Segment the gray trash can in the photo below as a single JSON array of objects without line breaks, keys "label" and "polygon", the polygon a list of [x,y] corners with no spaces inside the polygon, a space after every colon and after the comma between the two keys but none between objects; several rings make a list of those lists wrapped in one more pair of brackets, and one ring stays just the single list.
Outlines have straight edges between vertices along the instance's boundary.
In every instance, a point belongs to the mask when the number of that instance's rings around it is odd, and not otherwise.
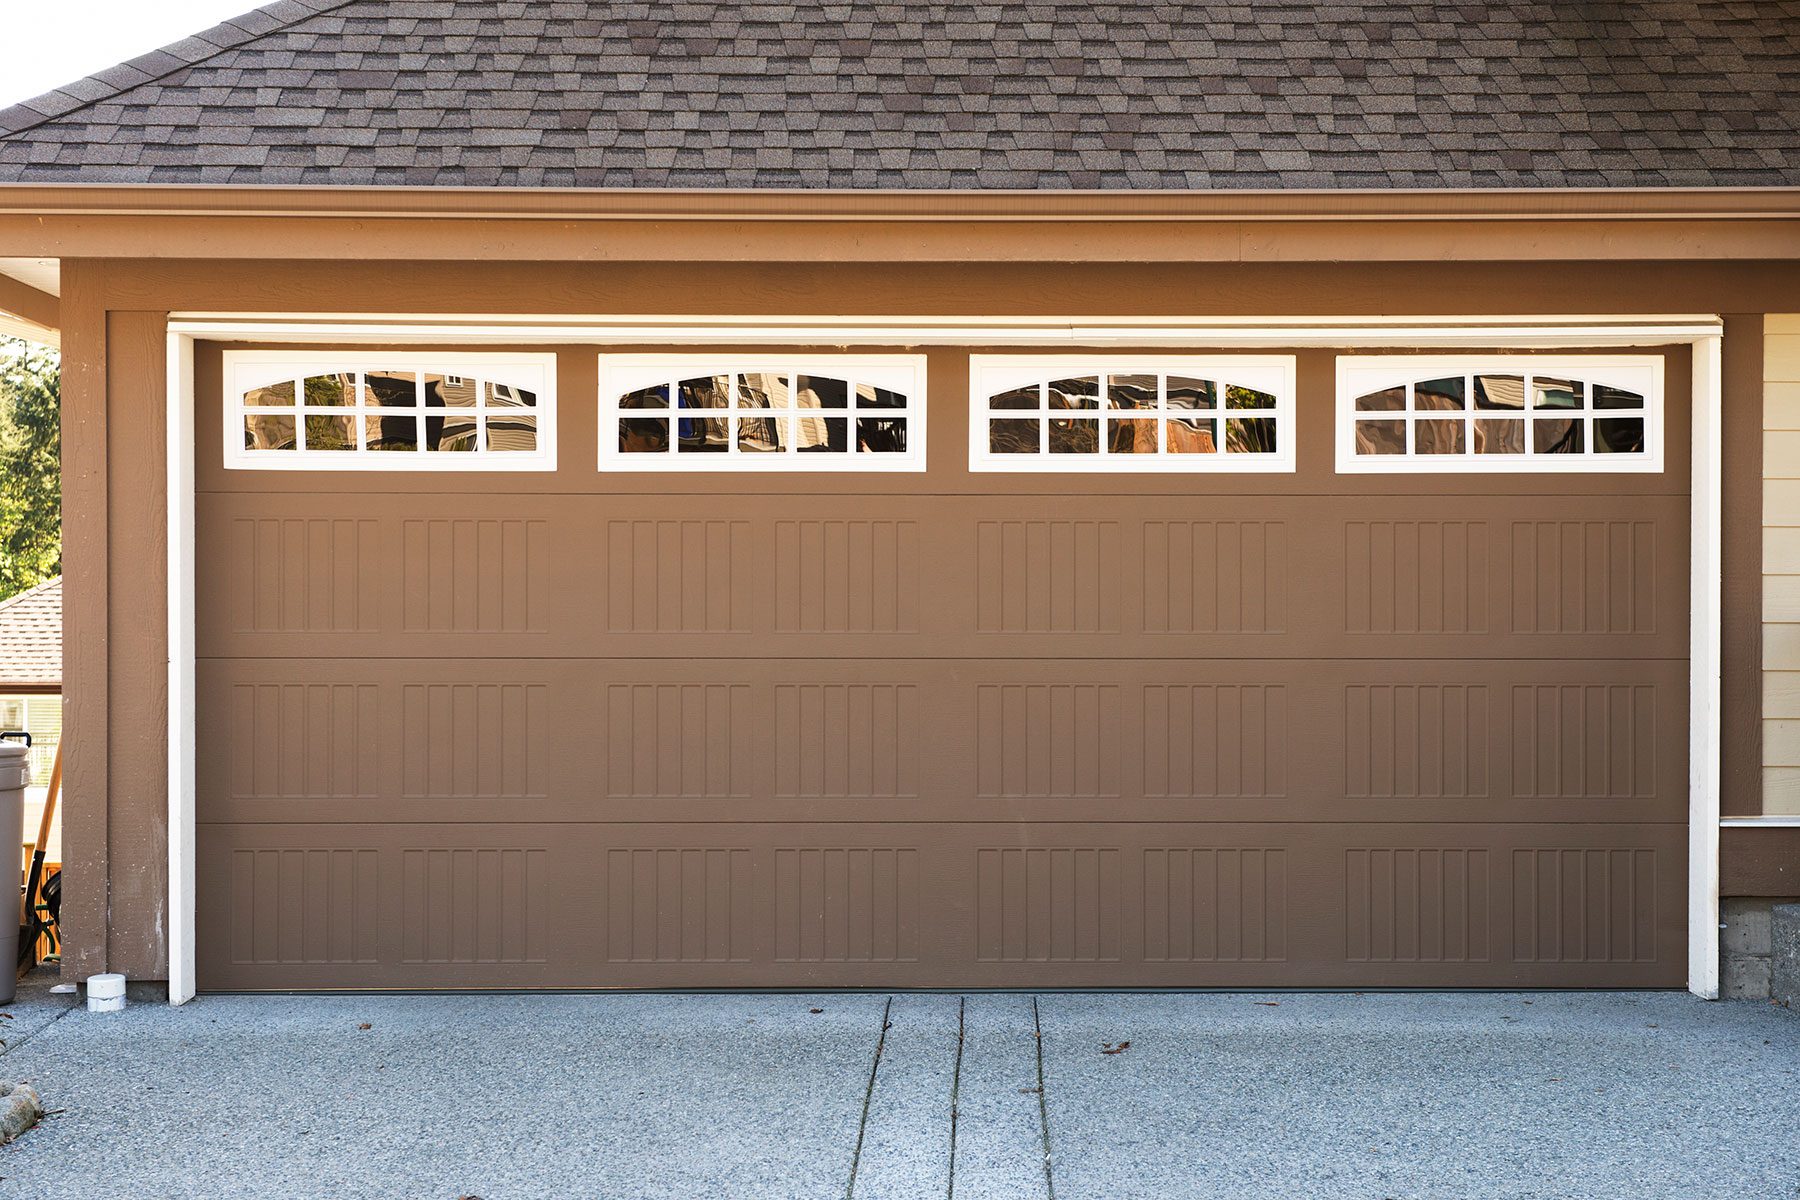
[{"label": "gray trash can", "polygon": [[[29,747],[25,742],[0,739],[0,836],[10,837],[12,847],[22,847],[24,793],[30,779]],[[18,918],[19,901],[14,901],[11,914],[0,914],[0,1004],[12,1003],[16,993],[16,969],[20,926]]]}]

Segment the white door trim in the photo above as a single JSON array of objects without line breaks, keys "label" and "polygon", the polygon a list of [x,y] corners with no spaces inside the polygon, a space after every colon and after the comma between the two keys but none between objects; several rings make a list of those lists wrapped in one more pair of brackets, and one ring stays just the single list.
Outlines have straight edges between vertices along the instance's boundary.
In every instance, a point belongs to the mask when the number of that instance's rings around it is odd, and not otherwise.
[{"label": "white door trim", "polygon": [[167,336],[166,428],[167,432],[167,574],[169,762],[168,767],[169,1003],[180,1005],[196,995],[194,919],[196,905],[195,856],[195,780],[196,758],[195,699],[195,452],[194,337],[171,332]]},{"label": "white door trim", "polygon": [[1719,998],[1719,915],[1722,715],[1721,710],[1722,643],[1722,336],[1716,335],[1693,342],[1691,515],[1688,924],[1688,990],[1703,998]]},{"label": "white door trim", "polygon": [[180,1005],[195,994],[194,921],[195,917],[194,810],[196,738],[194,688],[194,345],[197,340],[272,342],[335,340],[391,343],[426,339],[463,344],[734,343],[1033,346],[1132,345],[1180,348],[1323,346],[1353,349],[1420,346],[1513,349],[1691,344],[1693,349],[1688,888],[1688,986],[1705,999],[1718,997],[1719,910],[1722,465],[1722,323],[1717,316],[1655,316],[1237,319],[1076,318],[434,317],[420,314],[360,315],[173,314],[169,322],[167,387],[169,720],[168,811],[170,1001]]},{"label": "white door trim", "polygon": [[441,342],[461,344],[698,345],[758,345],[860,347],[947,345],[1026,347],[1134,346],[1176,348],[1240,348],[1341,347],[1349,349],[1439,347],[1509,349],[1647,346],[1689,343],[1720,332],[1718,317],[1701,315],[1245,318],[892,316],[728,315],[497,316],[410,314],[231,314],[187,312],[171,314],[170,330],[215,340],[261,342]]}]

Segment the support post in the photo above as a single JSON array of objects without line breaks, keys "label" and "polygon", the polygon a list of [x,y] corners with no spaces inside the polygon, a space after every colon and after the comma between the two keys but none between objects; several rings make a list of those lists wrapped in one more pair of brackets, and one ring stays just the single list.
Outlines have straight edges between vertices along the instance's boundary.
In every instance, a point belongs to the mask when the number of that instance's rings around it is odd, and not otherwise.
[{"label": "support post", "polygon": [[1721,803],[1722,553],[1723,454],[1722,337],[1712,336],[1693,342],[1691,507],[1688,930],[1688,986],[1692,994],[1711,1000],[1719,997],[1719,859]]}]

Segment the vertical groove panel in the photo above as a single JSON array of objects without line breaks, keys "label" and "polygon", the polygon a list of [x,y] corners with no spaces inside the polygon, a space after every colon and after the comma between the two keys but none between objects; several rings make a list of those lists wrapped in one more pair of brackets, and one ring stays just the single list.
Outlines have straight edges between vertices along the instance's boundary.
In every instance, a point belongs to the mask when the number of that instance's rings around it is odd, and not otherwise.
[{"label": "vertical groove panel", "polygon": [[977,795],[984,797],[1046,797],[1113,796],[1120,795],[1120,689],[1112,685],[984,685],[977,688],[974,752]]},{"label": "vertical groove panel", "polygon": [[525,798],[545,795],[548,746],[548,689],[541,684],[413,684],[402,687],[401,728],[402,795],[408,798]]},{"label": "vertical groove panel", "polygon": [[1145,632],[1155,633],[1282,632],[1286,621],[1286,529],[1280,522],[1198,521],[1146,521],[1143,526],[1141,585]]},{"label": "vertical groove panel", "polygon": [[1351,633],[1486,633],[1488,626],[1488,566],[1487,525],[1482,522],[1450,521],[1353,521],[1345,524],[1345,631]]},{"label": "vertical groove panel", "polygon": [[546,851],[536,849],[438,848],[402,851],[401,961],[422,964],[542,963],[546,960],[544,924],[546,917]]},{"label": "vertical groove panel", "polygon": [[753,749],[749,686],[722,684],[619,684],[606,687],[608,796],[748,797]]},{"label": "vertical groove panel", "polygon": [[1147,962],[1278,962],[1286,959],[1288,902],[1285,854],[1276,849],[1149,849],[1144,852],[1144,952]]},{"label": "vertical groove panel", "polygon": [[403,628],[409,632],[456,633],[544,633],[548,585],[548,523],[540,519],[410,519],[401,523],[402,562],[401,567]]},{"label": "vertical groove panel", "polygon": [[916,961],[918,954],[918,864],[915,850],[878,848],[810,849],[778,850],[775,855],[775,954],[778,961],[807,962],[887,962]]},{"label": "vertical groove panel", "polygon": [[1512,622],[1515,633],[1650,634],[1656,632],[1655,525],[1647,521],[1522,521],[1513,523]]},{"label": "vertical groove panel", "polygon": [[612,633],[748,633],[751,627],[752,545],[749,521],[620,520],[608,522],[605,531],[604,627]]},{"label": "vertical groove panel", "polygon": [[1479,798],[1488,795],[1488,748],[1492,734],[1486,687],[1458,685],[1352,685],[1345,688],[1345,795],[1354,798]]},{"label": "vertical groove panel", "polygon": [[1285,795],[1288,730],[1286,695],[1284,687],[1251,685],[1149,686],[1143,691],[1143,793],[1150,797],[1277,797]]},{"label": "vertical groove panel", "polygon": [[912,521],[783,521],[775,523],[775,628],[777,632],[897,633],[917,631],[919,595],[918,524]]},{"label": "vertical groove panel", "polygon": [[231,961],[236,964],[375,963],[382,914],[377,854],[375,850],[297,849],[241,849],[231,852]]},{"label": "vertical groove panel", "polygon": [[752,873],[749,850],[701,848],[610,849],[605,855],[606,955],[611,962],[748,962],[751,944]]},{"label": "vertical groove panel", "polygon": [[983,633],[1118,632],[1120,627],[1120,525],[1110,521],[983,521],[976,526],[976,629]]},{"label": "vertical groove panel", "polygon": [[1491,886],[1488,851],[1480,849],[1353,849],[1346,853],[1346,959],[1359,962],[1488,962],[1490,957]]},{"label": "vertical groove panel", "polygon": [[1108,849],[993,849],[976,851],[976,955],[979,961],[1043,962],[1118,961],[1120,941],[1119,896],[1120,892],[1119,851]]},{"label": "vertical groove panel", "polygon": [[919,755],[917,687],[910,685],[795,685],[776,686],[772,754],[775,778],[774,794],[781,797],[901,798],[917,796]]},{"label": "vertical groove panel", "polygon": [[235,684],[229,689],[231,738],[226,750],[231,766],[231,794],[234,798],[281,799],[305,798],[374,799],[380,792],[381,736],[379,690],[372,684]]},{"label": "vertical groove panel", "polygon": [[1644,798],[1653,795],[1656,767],[1655,688],[1648,685],[1610,684],[1605,685],[1521,686],[1514,687],[1513,791],[1520,798],[1592,797],[1597,798]]},{"label": "vertical groove panel", "polygon": [[229,526],[231,594],[229,598],[230,628],[239,633],[339,633],[376,632],[379,628],[380,543],[378,522],[373,520],[316,518],[303,519],[237,518]]},{"label": "vertical groove panel", "polygon": [[1655,935],[1656,853],[1647,849],[1553,848],[1513,851],[1513,898],[1514,962],[1657,962]]}]

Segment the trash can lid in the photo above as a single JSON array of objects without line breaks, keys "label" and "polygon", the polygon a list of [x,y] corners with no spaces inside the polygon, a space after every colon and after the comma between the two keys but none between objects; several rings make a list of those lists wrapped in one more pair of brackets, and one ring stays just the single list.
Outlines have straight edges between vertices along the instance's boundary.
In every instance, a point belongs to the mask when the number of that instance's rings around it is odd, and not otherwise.
[{"label": "trash can lid", "polygon": [[29,754],[29,749],[23,742],[6,739],[0,741],[0,763],[26,759]]}]

